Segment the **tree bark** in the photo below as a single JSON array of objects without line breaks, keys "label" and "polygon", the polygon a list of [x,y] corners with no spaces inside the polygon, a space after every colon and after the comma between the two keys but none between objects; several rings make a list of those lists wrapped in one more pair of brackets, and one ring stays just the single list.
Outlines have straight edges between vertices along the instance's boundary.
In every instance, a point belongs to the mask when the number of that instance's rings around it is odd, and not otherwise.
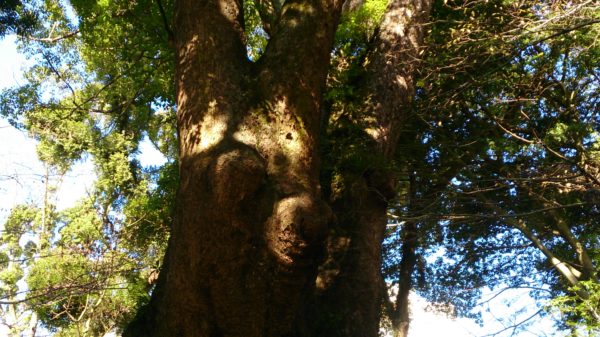
[{"label": "tree bark", "polygon": [[317,296],[313,311],[314,336],[378,337],[383,295],[381,270],[382,246],[386,228],[388,202],[396,195],[394,174],[390,169],[403,123],[409,115],[414,94],[414,74],[419,64],[419,56],[422,49],[424,32],[423,25],[429,18],[432,0],[392,0],[389,4],[367,57],[368,63],[365,70],[368,78],[363,92],[367,102],[361,109],[360,117],[350,122],[364,131],[364,139],[358,140],[370,147],[369,151],[379,157],[382,161],[365,169],[360,175],[342,170],[338,173],[346,181],[337,199],[332,201],[337,226],[329,235],[327,258],[321,266],[317,284]]},{"label": "tree bark", "polygon": [[417,261],[415,250],[417,246],[417,225],[413,222],[406,222],[402,231],[402,258],[400,266],[400,280],[395,309],[391,318],[394,337],[407,337],[410,325],[410,305],[409,296],[413,286],[412,281],[412,277]]},{"label": "tree bark", "polygon": [[[327,239],[330,208],[321,199],[319,183],[320,163],[318,147],[321,118],[321,103],[334,35],[342,5],[341,0],[286,1],[268,26],[272,34],[264,55],[254,64],[245,57],[242,1],[237,0],[181,0],[176,4],[175,25],[177,116],[180,145],[180,185],[177,198],[177,211],[162,272],[150,303],[127,328],[124,336],[354,336],[361,337],[378,336],[381,298],[381,245],[385,233],[387,201],[394,196],[393,175],[384,169],[375,167],[365,172],[334,204],[339,225]],[[388,161],[392,159],[400,126],[414,93],[412,78],[422,39],[421,23],[427,18],[431,0],[394,0],[389,6],[373,48],[364,119],[360,121],[373,143],[373,149]],[[343,255],[333,284],[316,275],[325,243]],[[310,323],[316,312],[336,319],[326,326]],[[374,117],[377,125],[364,123]],[[324,305],[327,297],[332,305]]]},{"label": "tree bark", "polygon": [[342,3],[335,0],[288,1],[283,5],[276,29],[262,58],[256,63],[249,62],[245,52],[242,2],[235,0],[179,0],[176,6],[175,23],[177,113],[179,140],[180,185],[177,197],[177,209],[163,268],[151,301],[127,328],[125,336],[293,336],[298,327],[301,308],[312,288],[325,237],[329,209],[320,197],[318,141],[321,102],[336,25]]}]

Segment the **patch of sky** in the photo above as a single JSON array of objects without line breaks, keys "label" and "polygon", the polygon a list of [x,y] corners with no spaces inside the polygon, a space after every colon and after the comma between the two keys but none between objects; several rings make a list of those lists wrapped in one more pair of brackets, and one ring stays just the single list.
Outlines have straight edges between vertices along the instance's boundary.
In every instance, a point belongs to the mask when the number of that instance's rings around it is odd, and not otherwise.
[{"label": "patch of sky", "polygon": [[155,114],[159,114],[166,113],[171,110],[176,110],[176,107],[167,100],[162,97],[157,97],[153,99],[153,100],[150,104],[151,109]]},{"label": "patch of sky", "polygon": [[565,81],[569,78],[577,77],[576,69],[570,59],[570,55],[564,53],[559,55],[556,61],[555,66],[553,70],[553,76],[561,81]]},{"label": "patch of sky", "polygon": [[541,159],[545,159],[547,155],[547,151],[546,150],[543,146],[542,144],[535,143],[524,147],[518,152],[521,154],[527,156],[533,160],[535,160],[537,156]]},{"label": "patch of sky", "polygon": [[[0,181],[4,181],[0,189],[0,221],[4,221],[10,209],[19,204],[27,201],[39,203],[39,191],[43,189],[45,170],[44,166],[37,158],[36,146],[37,142],[28,136],[26,132],[13,128],[5,119],[0,119],[0,143],[5,144],[0,153]],[[55,194],[57,199],[56,203],[59,210],[71,205],[80,197],[89,191],[95,179],[94,169],[91,161],[85,159],[76,163],[65,175],[52,177],[59,186]],[[0,90],[23,84],[23,78],[22,69],[30,63],[23,54],[19,53],[16,48],[17,38],[12,34],[0,40],[0,67]]]},{"label": "patch of sky", "polygon": [[427,264],[432,264],[439,259],[441,259],[445,261],[446,262],[452,262],[452,261],[446,258],[447,252],[446,248],[444,247],[437,247],[432,250],[430,250],[426,251],[425,258]]},{"label": "patch of sky", "polygon": [[422,136],[421,141],[422,144],[427,144],[432,140],[432,136],[431,133],[429,133],[425,132]]},{"label": "patch of sky", "polygon": [[455,186],[461,186],[463,183],[461,181],[456,178],[458,177],[455,177],[450,180],[450,183]]},{"label": "patch of sky", "polygon": [[568,158],[577,158],[578,154],[578,151],[575,149],[571,148],[561,147],[559,150],[562,155]]},{"label": "patch of sky", "polygon": [[149,139],[147,135],[145,135],[140,143],[138,148],[138,152],[135,156],[135,159],[137,159],[143,167],[155,167],[164,165],[168,160],[157,148]]},{"label": "patch of sky", "polygon": [[593,147],[593,146],[598,144],[600,139],[600,132],[594,131],[589,134],[583,137],[582,142],[584,146],[588,148]]},{"label": "patch of sky", "polygon": [[24,56],[18,52],[14,46],[17,39],[15,35],[7,35],[4,39],[0,39],[0,50],[3,50],[0,54],[0,90],[14,86],[19,84],[23,79],[22,73],[21,69],[25,66],[26,60]]},{"label": "patch of sky", "polygon": [[75,10],[71,4],[69,0],[64,0],[60,2],[63,6],[65,13],[66,16],[69,21],[73,26],[78,27],[79,25],[79,18]]},{"label": "patch of sky", "polygon": [[437,162],[440,158],[440,150],[436,148],[430,148],[426,156],[426,162],[431,164]]},{"label": "patch of sky", "polygon": [[464,176],[465,175],[460,175],[456,177],[454,177],[451,181],[453,186],[457,187],[460,190],[467,188],[473,185],[469,178]]},{"label": "patch of sky", "polygon": [[523,66],[524,70],[531,74],[535,74],[539,69],[538,64],[543,57],[545,55],[550,52],[550,48],[547,44],[543,44],[530,45],[522,49],[518,57],[526,61]]},{"label": "patch of sky", "polygon": [[0,143],[5,145],[1,147],[0,154],[0,192],[0,223],[4,223],[11,209],[27,200],[37,199],[39,195],[36,191],[44,185],[42,180],[44,168],[40,162],[31,162],[26,160],[26,158],[36,157],[36,144],[28,138],[25,133],[15,129],[4,120],[0,120]]},{"label": "patch of sky", "polygon": [[497,158],[496,151],[495,151],[492,149],[487,149],[486,153],[491,160],[497,160]]},{"label": "patch of sky", "polygon": [[[15,129],[4,120],[0,120],[0,143],[12,145],[3,147],[0,153],[0,181],[4,181],[0,190],[0,221],[4,220],[10,209],[19,204],[28,201],[38,204],[42,203],[40,191],[44,189],[46,168],[37,158],[36,146],[37,142],[29,137],[25,132]],[[49,172],[50,183],[58,186],[54,201],[59,211],[75,203],[80,197],[88,194],[92,187],[96,177],[92,162],[86,158],[77,162],[65,175]]]},{"label": "patch of sky", "polygon": [[541,118],[554,117],[558,116],[558,112],[554,110],[550,110],[548,107],[547,101],[545,98],[541,98],[537,101],[537,105],[539,113]]},{"label": "patch of sky", "polygon": [[518,159],[518,155],[507,151],[503,151],[502,154],[502,161],[506,164],[513,163]]}]

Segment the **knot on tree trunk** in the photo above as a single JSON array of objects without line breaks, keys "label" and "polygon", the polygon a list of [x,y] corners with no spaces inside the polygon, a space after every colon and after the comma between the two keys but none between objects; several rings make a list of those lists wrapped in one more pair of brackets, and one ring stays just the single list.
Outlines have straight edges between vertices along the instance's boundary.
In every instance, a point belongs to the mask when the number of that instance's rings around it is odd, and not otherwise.
[{"label": "knot on tree trunk", "polygon": [[301,192],[283,198],[276,203],[273,215],[267,223],[266,234],[267,243],[270,251],[283,266],[301,266],[314,262],[315,254],[321,250],[326,233],[330,210],[318,197],[306,192]]},{"label": "knot on tree trunk", "polygon": [[242,201],[254,195],[265,182],[266,174],[266,170],[264,160],[251,149],[237,148],[217,155],[212,164],[213,168],[208,171],[211,176],[209,180],[212,184],[212,192],[214,195],[215,201],[218,205],[235,209],[239,206]]}]

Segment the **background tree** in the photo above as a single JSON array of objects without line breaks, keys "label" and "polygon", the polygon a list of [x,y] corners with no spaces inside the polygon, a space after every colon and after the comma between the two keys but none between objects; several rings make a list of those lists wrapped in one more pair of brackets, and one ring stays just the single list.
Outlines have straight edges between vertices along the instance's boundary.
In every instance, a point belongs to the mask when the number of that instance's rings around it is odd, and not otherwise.
[{"label": "background tree", "polygon": [[[595,245],[585,239],[595,237],[594,228],[589,221],[577,230],[575,212],[595,219],[595,178],[579,162],[568,157],[590,152],[593,146],[598,123],[596,114],[598,94],[594,84],[597,80],[597,68],[589,66],[588,58],[597,54],[592,36],[597,33],[595,14],[596,10],[589,2],[537,4],[530,8],[518,3],[508,6],[497,3],[474,3],[441,6],[440,11],[461,17],[461,12],[471,12],[468,20],[443,20],[438,24],[445,29],[430,34],[432,52],[432,70],[423,71],[424,87],[417,95],[417,101],[422,107],[417,110],[433,114],[418,114],[415,120],[424,127],[413,149],[422,149],[413,172],[418,172],[411,181],[413,201],[401,202],[395,213],[406,222],[397,238],[401,239],[416,220],[421,226],[416,233],[421,237],[414,249],[427,256],[428,244],[446,253],[425,273],[422,259],[411,258],[422,281],[427,274],[434,279],[420,284],[427,285],[429,298],[440,303],[452,302],[454,310],[469,310],[477,301],[477,291],[482,285],[542,288],[552,284],[555,290],[536,292],[541,297],[551,297],[567,289],[569,285],[596,274],[595,264],[587,253]],[[591,141],[575,150],[577,136],[548,147],[548,136],[557,132],[556,123],[566,118],[574,129],[587,130],[578,135]],[[581,99],[556,101],[554,88],[575,88]],[[391,256],[385,269],[394,280],[410,256],[401,263]],[[537,235],[534,223],[546,227],[546,239]],[[579,195],[566,192],[566,184],[578,188]],[[390,241],[390,254],[396,254],[398,241]],[[402,245],[403,253],[411,243],[405,239]],[[488,7],[504,8],[502,15]],[[415,210],[414,194],[421,205]],[[560,274],[567,286],[556,278]],[[406,283],[406,277],[396,280]],[[577,185],[572,179],[581,179]],[[565,253],[573,257],[558,256]],[[478,28],[484,22],[485,29]]]}]

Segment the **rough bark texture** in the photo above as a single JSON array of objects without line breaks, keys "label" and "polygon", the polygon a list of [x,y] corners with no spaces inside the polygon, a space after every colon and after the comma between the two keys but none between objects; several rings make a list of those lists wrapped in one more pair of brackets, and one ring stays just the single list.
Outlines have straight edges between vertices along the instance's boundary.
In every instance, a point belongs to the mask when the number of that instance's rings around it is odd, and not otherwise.
[{"label": "rough bark texture", "polygon": [[278,35],[273,36],[263,57],[257,64],[247,61],[243,39],[242,2],[235,0],[180,0],[176,6],[176,28],[178,128],[180,140],[180,185],[178,193],[176,221],[173,226],[164,267],[150,303],[127,329],[126,336],[291,336],[297,331],[301,308],[312,288],[325,236],[329,210],[319,195],[319,153],[315,151],[320,123],[320,106],[337,19],[342,5],[334,1],[288,1],[282,8],[277,27]]},{"label": "rough bark texture", "polygon": [[[242,0],[179,0],[176,5],[175,27],[177,111],[180,146],[180,185],[177,198],[177,211],[162,272],[150,303],[127,328],[124,336],[205,336],[209,337],[328,336],[370,337],[378,334],[382,294],[380,269],[382,240],[385,232],[387,200],[394,196],[393,177],[384,169],[375,167],[362,175],[332,204],[337,216],[336,229],[328,230],[331,209],[321,199],[319,183],[320,162],[318,149],[322,99],[334,34],[342,4],[339,0],[286,1],[268,25],[272,35],[264,55],[255,63],[248,61],[245,54]],[[429,13],[430,0],[393,0],[389,7],[371,53],[370,79],[367,89],[369,99],[362,122],[373,144],[372,149],[388,160],[392,157],[399,127],[413,94],[412,75],[422,36],[421,23]],[[327,260],[337,268],[322,267],[320,277],[316,277],[326,243],[329,248]],[[313,318],[328,318],[325,324],[314,323]]]},{"label": "rough bark texture", "polygon": [[[386,230],[388,201],[395,196],[394,174],[384,165],[370,167],[357,177],[352,173],[339,172],[342,176],[346,175],[351,183],[346,184],[339,200],[332,201],[337,224],[329,239],[327,258],[321,267],[317,285],[317,298],[313,315],[317,318],[328,320],[323,325],[317,325],[318,336],[378,337],[383,295],[381,269],[382,241]],[[367,58],[368,62],[366,69],[368,80],[365,87],[367,101],[361,112],[360,120],[353,121],[368,135],[372,153],[377,153],[384,163],[391,163],[403,122],[408,116],[414,91],[414,76],[423,42],[423,24],[428,20],[432,0],[392,0],[389,4]]]},{"label": "rough bark texture", "polygon": [[371,78],[369,87],[370,91],[370,112],[365,120],[368,124],[366,131],[376,140],[384,157],[390,161],[393,157],[403,124],[409,115],[415,90],[414,81],[414,75],[420,64],[420,56],[423,49],[424,24],[428,22],[433,0],[392,0],[384,16],[374,43],[374,48],[368,68]]},{"label": "rough bark texture", "polygon": [[384,231],[374,226],[386,225],[386,203],[377,192],[369,190],[365,181],[358,180],[342,197],[334,202],[334,212],[336,216],[336,225],[332,230],[328,242],[328,255],[320,270],[316,284],[316,295],[310,315],[312,327],[310,336],[378,336],[382,293],[383,289],[372,284],[380,281],[381,247]]}]

